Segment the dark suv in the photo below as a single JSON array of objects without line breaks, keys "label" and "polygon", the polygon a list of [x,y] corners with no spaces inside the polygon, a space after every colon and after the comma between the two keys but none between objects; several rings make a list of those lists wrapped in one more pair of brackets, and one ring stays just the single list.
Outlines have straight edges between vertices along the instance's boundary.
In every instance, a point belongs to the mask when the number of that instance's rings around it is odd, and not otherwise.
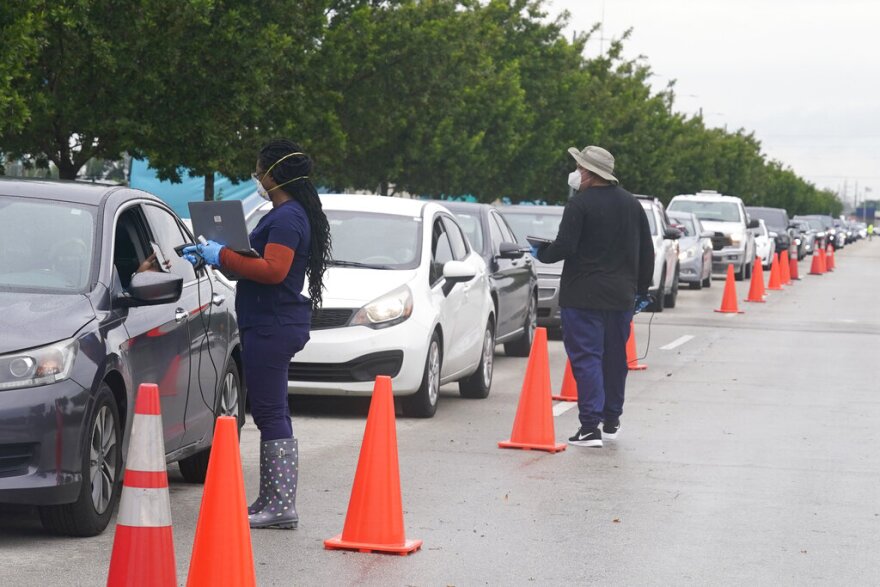
[{"label": "dark suv", "polygon": [[797,247],[793,246],[795,230],[791,227],[788,212],[781,208],[759,207],[746,206],[746,210],[751,218],[764,220],[771,237],[774,239],[776,252],[788,251],[790,258],[793,257],[799,260]]},{"label": "dark suv", "polygon": [[[243,423],[244,391],[240,382],[239,338],[233,308],[233,291],[204,269],[198,273],[174,249],[194,239],[178,218],[160,199],[133,189],[63,182],[0,180],[0,467],[0,503],[37,505],[44,527],[60,533],[83,536],[99,534],[106,527],[119,497],[136,391],[142,382],[159,384],[167,462],[177,461],[186,481],[204,481],[215,418],[219,414],[235,415]],[[148,263],[155,250],[164,261]]]}]

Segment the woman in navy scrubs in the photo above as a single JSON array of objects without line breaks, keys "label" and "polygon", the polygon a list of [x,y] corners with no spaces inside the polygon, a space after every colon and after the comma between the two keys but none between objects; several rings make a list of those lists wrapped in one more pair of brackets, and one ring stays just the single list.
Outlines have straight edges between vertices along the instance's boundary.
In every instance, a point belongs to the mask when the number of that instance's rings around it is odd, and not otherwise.
[{"label": "woman in navy scrubs", "polygon": [[[298,523],[295,502],[298,477],[298,446],[293,434],[288,403],[288,372],[290,360],[308,342],[312,309],[321,305],[324,272],[329,261],[331,248],[329,226],[317,193],[309,178],[313,163],[297,144],[287,140],[275,140],[262,147],[253,177],[261,196],[274,204],[250,234],[250,246],[260,254],[259,258],[245,257],[212,241],[187,249],[185,253],[197,252],[210,265],[231,270],[240,276],[236,292],[236,313],[241,336],[244,374],[254,420],[261,433],[259,497],[248,509],[251,528],[295,528]],[[309,279],[308,297],[302,294],[305,276]]]}]

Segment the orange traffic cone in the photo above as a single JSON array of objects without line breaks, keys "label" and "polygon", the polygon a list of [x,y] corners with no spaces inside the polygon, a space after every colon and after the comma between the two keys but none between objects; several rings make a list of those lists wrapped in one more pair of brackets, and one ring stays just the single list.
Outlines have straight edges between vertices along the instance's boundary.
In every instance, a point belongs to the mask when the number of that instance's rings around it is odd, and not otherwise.
[{"label": "orange traffic cone", "polygon": [[835,267],[834,249],[833,246],[829,246],[827,251],[826,260],[826,268],[828,272],[834,271]]},{"label": "orange traffic cone", "polygon": [[107,583],[108,587],[125,586],[177,586],[170,506],[164,444],[164,432],[160,410],[159,389],[155,384],[141,384],[138,389],[122,491]]},{"label": "orange traffic cone", "polygon": [[721,308],[713,310],[716,312],[723,313],[744,313],[738,310],[736,295],[734,272],[732,263],[728,265],[728,266],[724,290],[722,300]]},{"label": "orange traffic cone", "polygon": [[526,372],[510,439],[497,444],[502,448],[513,448],[542,450],[555,453],[566,449],[565,444],[555,442],[555,433],[551,399],[551,390],[546,328],[539,327],[536,331],[527,365]]},{"label": "orange traffic cone", "polygon": [[221,416],[216,419],[213,441],[194,541],[186,587],[255,586],[256,581],[250,532],[240,456],[237,418],[230,416]]},{"label": "orange traffic cone", "polygon": [[812,257],[811,267],[809,275],[822,275],[824,272],[821,261],[821,249],[816,249]]},{"label": "orange traffic cone", "polygon": [[767,290],[783,290],[778,260],[778,254],[773,256],[769,281],[767,286]]},{"label": "orange traffic cone", "polygon": [[561,392],[559,395],[552,395],[553,400],[576,402],[578,399],[576,382],[573,376],[571,365],[569,360],[567,360],[564,373],[564,377]]},{"label": "orange traffic cone", "polygon": [[820,249],[819,251],[820,265],[822,273],[828,272],[827,266],[827,262],[826,253],[825,249]]},{"label": "orange traffic cone", "polygon": [[393,397],[390,376],[378,376],[375,381],[373,394],[343,530],[341,534],[323,542],[326,549],[356,550],[362,552],[382,552],[406,555],[420,548],[422,540],[409,540],[405,538]]},{"label": "orange traffic cone", "polygon": [[628,370],[646,370],[648,365],[639,364],[637,355],[635,335],[634,322],[631,320],[630,329],[630,335],[629,335],[626,347],[627,361]]},{"label": "orange traffic cone", "polygon": [[791,257],[789,264],[790,276],[793,281],[802,280],[799,276],[799,272],[797,255]]},{"label": "orange traffic cone", "polygon": [[779,261],[780,263],[780,273],[781,281],[783,285],[792,285],[792,282],[790,270],[790,263],[789,258],[788,251],[783,251],[780,255]]},{"label": "orange traffic cone", "polygon": [[760,256],[756,257],[750,283],[750,287],[748,296],[745,301],[750,302],[765,303],[765,290],[763,280],[763,261]]}]

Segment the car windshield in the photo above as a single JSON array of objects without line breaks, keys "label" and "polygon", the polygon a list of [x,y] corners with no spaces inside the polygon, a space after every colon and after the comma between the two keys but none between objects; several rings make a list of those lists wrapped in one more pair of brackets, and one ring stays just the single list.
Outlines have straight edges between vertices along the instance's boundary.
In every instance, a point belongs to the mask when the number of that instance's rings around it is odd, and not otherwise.
[{"label": "car windshield", "polygon": [[678,217],[670,217],[670,220],[675,224],[679,226],[684,227],[684,232],[685,236],[695,236],[697,233],[694,226],[693,222],[690,218]]},{"label": "car windshield", "polygon": [[475,214],[461,213],[455,213],[459,225],[465,233],[472,246],[475,251],[483,251],[483,245],[482,224],[479,215]]},{"label": "car windshield", "polygon": [[801,219],[808,224],[810,228],[814,229],[818,231],[823,231],[824,227],[823,223],[817,218],[805,218]]},{"label": "car windshield", "polygon": [[788,225],[788,217],[782,210],[755,208],[747,208],[747,211],[752,219],[763,219],[768,227],[772,229],[786,229]]},{"label": "car windshield", "polygon": [[736,203],[715,201],[705,201],[686,199],[679,199],[670,203],[668,211],[675,211],[690,212],[696,215],[698,219],[706,221],[735,222],[743,221],[740,216],[739,207]]},{"label": "car windshield", "polygon": [[[421,250],[421,233],[422,219],[418,217],[355,211],[331,210],[324,209],[331,231],[333,265],[350,267],[394,270],[411,269],[418,267]],[[269,209],[258,209],[247,221],[248,230],[253,231],[260,219],[268,213]]]},{"label": "car windshield", "polygon": [[554,240],[557,236],[560,223],[562,218],[562,214],[551,214],[543,213],[537,207],[533,213],[512,212],[508,213],[502,210],[502,214],[519,240],[520,244],[527,245],[529,244],[525,237],[530,236]]},{"label": "car windshield", "polygon": [[95,229],[95,207],[48,200],[24,199],[0,196],[0,290],[21,290],[43,292],[84,292],[88,286],[93,257]]},{"label": "car windshield", "polygon": [[653,235],[658,235],[655,216],[653,212],[651,207],[643,204],[643,208],[649,224],[651,233]]}]

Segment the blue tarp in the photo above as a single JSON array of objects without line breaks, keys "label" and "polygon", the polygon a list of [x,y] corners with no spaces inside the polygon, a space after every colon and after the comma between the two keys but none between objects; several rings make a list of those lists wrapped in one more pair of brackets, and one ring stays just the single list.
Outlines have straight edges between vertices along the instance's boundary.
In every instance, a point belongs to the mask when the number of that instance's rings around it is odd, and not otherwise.
[{"label": "blue tarp", "polygon": [[[189,218],[187,203],[191,201],[202,201],[204,197],[204,177],[190,177],[185,171],[181,173],[182,183],[175,183],[160,180],[156,175],[155,170],[149,168],[149,163],[146,159],[142,160],[135,160],[131,162],[130,179],[130,187],[146,191],[165,201],[180,217]],[[214,187],[214,200],[244,199],[251,195],[256,193],[254,183],[249,180],[235,184],[227,177],[216,173]]]}]

